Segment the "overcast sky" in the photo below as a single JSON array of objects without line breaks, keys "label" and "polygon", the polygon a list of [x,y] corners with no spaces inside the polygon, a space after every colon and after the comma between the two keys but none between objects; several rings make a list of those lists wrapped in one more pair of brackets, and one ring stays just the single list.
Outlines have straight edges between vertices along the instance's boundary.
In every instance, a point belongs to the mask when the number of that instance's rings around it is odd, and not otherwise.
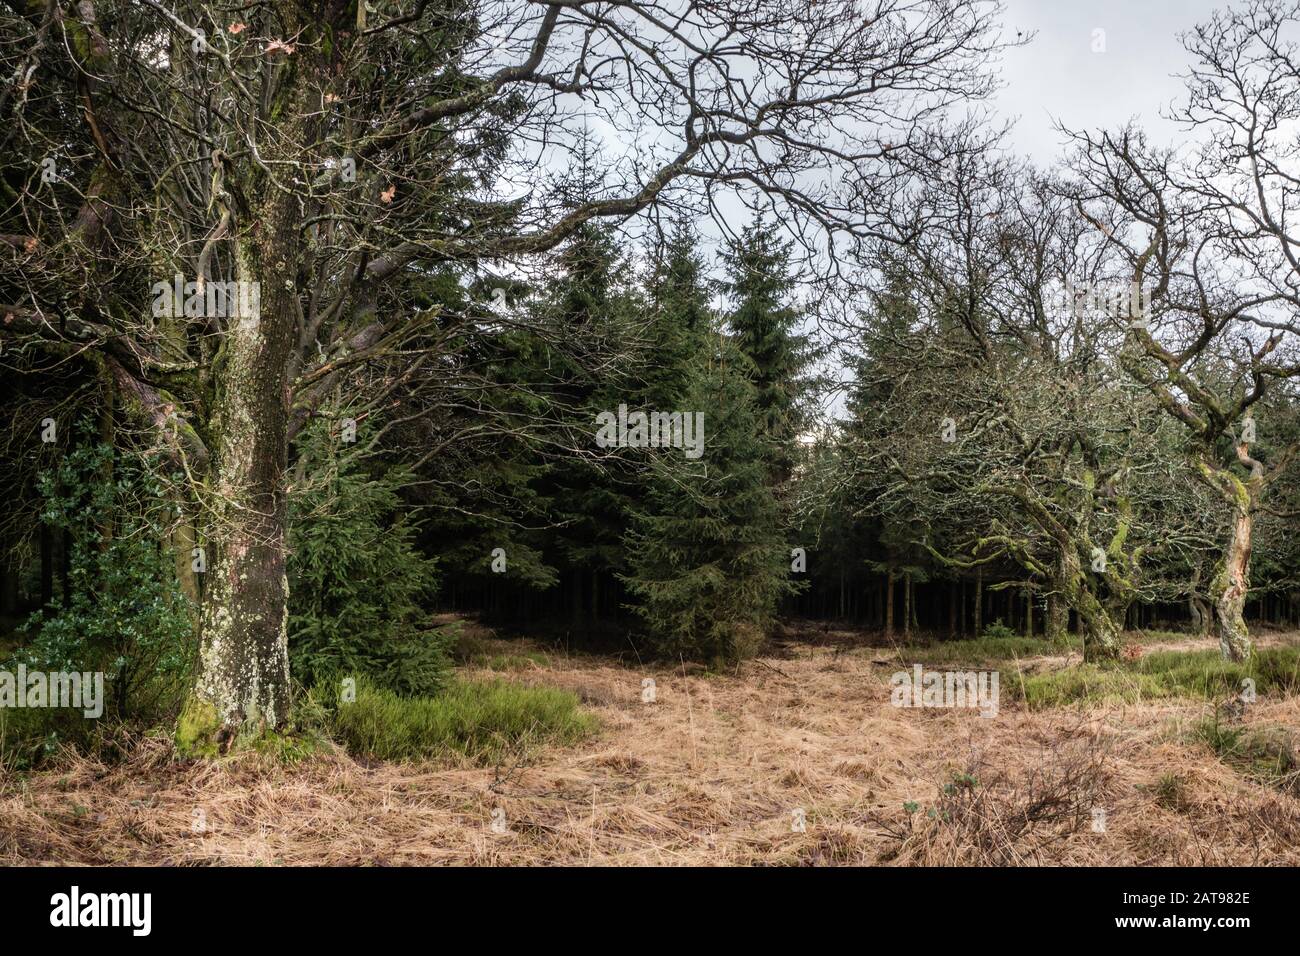
[{"label": "overcast sky", "polygon": [[[1136,116],[1155,142],[1174,143],[1183,137],[1176,125],[1160,120],[1161,109],[1179,97],[1182,86],[1177,76],[1190,63],[1176,36],[1207,17],[1214,10],[1228,5],[1222,0],[1005,0],[1004,27],[1011,38],[1019,30],[1038,33],[1030,45],[1005,53],[1001,77],[1006,85],[993,104],[1000,116],[1019,119],[1010,141],[1012,148],[1045,166],[1061,154],[1061,136],[1053,128],[1055,119],[1072,128],[1115,127]],[[1094,53],[1094,42],[1103,50]]]}]

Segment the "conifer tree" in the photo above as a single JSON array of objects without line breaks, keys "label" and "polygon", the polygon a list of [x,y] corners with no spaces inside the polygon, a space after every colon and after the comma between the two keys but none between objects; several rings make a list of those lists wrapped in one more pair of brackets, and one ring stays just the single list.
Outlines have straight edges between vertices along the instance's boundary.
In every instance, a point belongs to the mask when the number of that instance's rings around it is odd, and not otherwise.
[{"label": "conifer tree", "polygon": [[645,510],[638,515],[626,541],[631,571],[622,578],[637,602],[632,607],[650,629],[656,648],[665,654],[719,662],[741,659],[756,652],[773,617],[778,599],[793,590],[788,579],[787,555],[780,529],[778,505],[770,488],[753,387],[740,372],[735,349],[719,336],[713,349],[695,365],[685,405],[704,416],[705,452],[697,462],[685,458],[678,449],[664,449],[656,455]]},{"label": "conifer tree", "polygon": [[761,217],[743,231],[740,240],[722,254],[726,277],[723,288],[734,304],[726,321],[745,360],[746,370],[754,386],[762,430],[768,446],[768,457],[772,479],[779,487],[789,481],[794,469],[797,437],[807,421],[800,402],[813,383],[807,373],[814,356],[810,339],[799,331],[804,315],[793,299],[795,280],[790,270],[791,243],[778,240],[772,225]]},{"label": "conifer tree", "polygon": [[703,261],[697,250],[698,237],[688,220],[680,218],[673,225],[664,248],[652,254],[651,271],[647,284],[648,313],[647,340],[654,353],[654,360],[643,364],[643,398],[648,407],[664,410],[678,408],[688,388],[691,359],[713,321]]},{"label": "conifer tree", "polygon": [[[636,342],[634,327],[643,307],[638,288],[631,281],[631,264],[616,232],[589,223],[578,227],[554,256],[554,271],[536,304],[537,320],[547,339],[539,356],[545,375],[553,381],[553,392],[572,454],[561,457],[538,485],[539,492],[550,499],[555,530],[548,559],[564,570],[574,618],[594,621],[604,609],[618,603],[602,595],[616,580],[615,573],[623,568],[621,535],[628,522],[628,498],[635,486],[630,457],[619,448],[597,453],[593,424],[598,413],[614,409],[636,394],[636,381],[629,375]],[[591,161],[570,188],[576,204],[597,195],[601,185],[586,174]]]},{"label": "conifer tree", "polygon": [[[747,657],[759,647],[781,596],[790,591],[777,504],[772,492],[756,390],[744,373],[744,355],[710,323],[708,297],[690,230],[678,228],[652,281],[656,328],[664,332],[664,341],[685,346],[670,350],[658,374],[659,402],[703,416],[704,454],[697,460],[687,459],[679,448],[668,448],[652,453],[646,500],[625,540],[630,568],[622,579],[637,601],[631,606],[647,626],[657,650],[665,654],[719,662]],[[669,381],[681,381],[685,387],[678,397],[671,394]],[[670,367],[666,360],[673,355],[687,359],[680,367]]]}]

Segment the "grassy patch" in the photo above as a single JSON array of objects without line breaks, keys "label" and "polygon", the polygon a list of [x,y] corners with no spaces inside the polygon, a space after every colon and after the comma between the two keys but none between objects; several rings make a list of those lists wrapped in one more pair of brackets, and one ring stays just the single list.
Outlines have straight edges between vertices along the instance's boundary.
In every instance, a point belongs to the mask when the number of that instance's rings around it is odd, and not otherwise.
[{"label": "grassy patch", "polygon": [[114,756],[117,750],[119,721],[104,719],[85,719],[79,710],[64,708],[4,708],[0,709],[0,768],[17,771],[33,770],[56,757],[62,749],[68,747],[107,759]]},{"label": "grassy patch", "polygon": [[1082,664],[1046,673],[1027,675],[1022,679],[1004,679],[1003,684],[1014,697],[1025,700],[1032,708],[1059,706],[1076,702],[1128,702],[1175,697],[1211,698],[1240,694],[1245,679],[1254,680],[1257,694],[1275,693],[1284,695],[1300,693],[1300,647],[1274,647],[1260,650],[1249,663],[1224,662],[1217,650],[1156,652],[1137,659],[1100,664]]},{"label": "grassy patch", "polygon": [[1142,629],[1125,631],[1123,637],[1125,643],[1142,644],[1173,643],[1201,640],[1211,641],[1198,632],[1186,632],[1163,630]]},{"label": "grassy patch", "polygon": [[292,765],[310,757],[317,752],[319,741],[311,734],[283,733],[268,731],[256,738],[252,743],[252,749],[278,763]]},{"label": "grassy patch", "polygon": [[577,696],[554,688],[535,688],[507,682],[456,682],[435,698],[404,698],[359,680],[355,702],[339,705],[332,722],[335,734],[351,752],[378,759],[396,760],[463,755],[480,762],[490,762],[504,754],[548,743],[573,743],[592,733],[596,727],[595,718],[580,709]]},{"label": "grassy patch", "polygon": [[538,651],[531,651],[522,653],[511,653],[479,654],[471,657],[469,663],[476,666],[500,672],[532,670],[549,666],[550,660],[546,654]]},{"label": "grassy patch", "polygon": [[1046,655],[1063,654],[1071,651],[1080,652],[1083,646],[1072,636],[1060,642],[1022,636],[991,637],[977,639],[939,642],[931,645],[905,649],[904,656],[909,663],[937,664],[978,664]]},{"label": "grassy patch", "polygon": [[1185,812],[1191,804],[1186,781],[1175,773],[1165,773],[1151,789],[1155,798],[1156,803],[1163,808],[1177,812]]},{"label": "grassy patch", "polygon": [[1220,722],[1217,716],[1208,718],[1195,727],[1194,737],[1209,746],[1222,761],[1249,778],[1289,793],[1300,794],[1300,757],[1297,753],[1297,741],[1294,733],[1282,727],[1262,728],[1249,728],[1228,726]]}]

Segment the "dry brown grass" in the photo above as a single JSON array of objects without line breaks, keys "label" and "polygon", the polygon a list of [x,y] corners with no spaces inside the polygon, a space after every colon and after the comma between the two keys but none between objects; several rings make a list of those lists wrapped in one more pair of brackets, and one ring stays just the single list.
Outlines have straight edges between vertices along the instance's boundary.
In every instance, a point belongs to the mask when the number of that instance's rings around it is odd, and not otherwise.
[{"label": "dry brown grass", "polygon": [[[1210,708],[1192,702],[1033,712],[1005,705],[994,720],[968,712],[893,709],[887,681],[896,666],[876,649],[849,650],[795,644],[728,677],[622,667],[598,658],[553,656],[549,667],[521,669],[510,678],[574,690],[603,721],[602,733],[581,747],[544,750],[523,767],[362,765],[337,752],[285,767],[255,755],[191,764],[174,763],[166,741],[142,741],[129,761],[112,767],[72,756],[59,770],[0,779],[0,864],[424,864],[775,865],[990,863],[1188,865],[1300,864],[1300,801],[1227,768],[1188,731]],[[1300,727],[1300,700],[1262,700],[1245,715],[1247,725]],[[1157,792],[1166,774],[1181,781],[1177,801]],[[641,679],[656,679],[657,702],[641,703]],[[1092,832],[1091,807],[1106,809],[1106,832]],[[491,832],[492,810],[504,809],[508,834]],[[806,811],[807,832],[791,832],[794,809]],[[197,810],[205,814],[206,832],[191,832]]]}]

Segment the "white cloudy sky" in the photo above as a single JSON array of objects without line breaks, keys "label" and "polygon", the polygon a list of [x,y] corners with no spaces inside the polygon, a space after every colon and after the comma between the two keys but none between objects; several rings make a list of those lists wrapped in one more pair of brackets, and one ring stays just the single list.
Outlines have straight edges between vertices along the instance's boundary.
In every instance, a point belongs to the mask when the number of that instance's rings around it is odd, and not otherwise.
[{"label": "white cloudy sky", "polygon": [[[1056,120],[1071,128],[1114,127],[1135,116],[1156,141],[1173,143],[1183,138],[1177,126],[1160,120],[1161,109],[1178,98],[1183,85],[1176,75],[1186,69],[1189,59],[1176,36],[1227,3],[1218,0],[1005,0],[1004,27],[1011,37],[1019,30],[1038,33],[1029,45],[1006,53],[1000,73],[1005,86],[993,104],[998,114],[1018,121],[1009,145],[1044,166],[1061,154],[1061,136],[1052,126]],[[1104,30],[1104,52],[1092,52],[1095,30]]]}]

